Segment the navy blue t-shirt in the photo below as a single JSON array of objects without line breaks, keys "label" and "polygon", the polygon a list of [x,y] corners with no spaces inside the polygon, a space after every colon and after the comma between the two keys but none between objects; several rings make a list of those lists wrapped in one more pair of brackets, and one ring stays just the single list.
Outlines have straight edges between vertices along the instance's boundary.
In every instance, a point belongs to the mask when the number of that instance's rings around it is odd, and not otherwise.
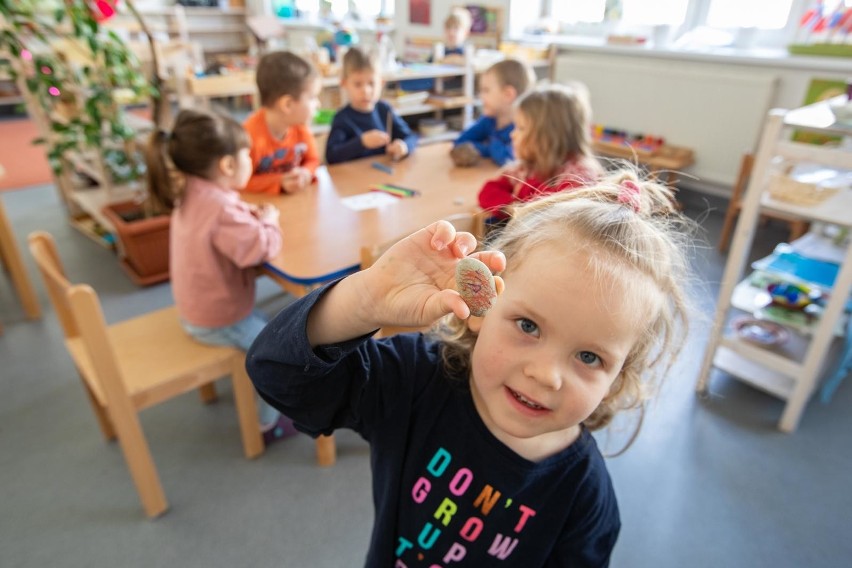
[{"label": "navy blue t-shirt", "polygon": [[365,132],[376,129],[386,132],[388,112],[392,115],[392,129],[391,136],[392,140],[401,139],[405,142],[408,148],[409,154],[414,152],[418,139],[408,126],[393,110],[389,104],[383,101],[378,101],[371,112],[364,112],[358,111],[348,104],[338,111],[334,116],[326,145],[326,160],[328,164],[333,164],[365,157],[385,154],[386,148],[382,147],[370,149],[366,148],[361,141],[361,135]]},{"label": "navy blue t-shirt", "polygon": [[247,355],[247,369],[261,397],[295,420],[298,429],[316,437],[346,426],[360,433],[371,445],[375,522],[365,566],[387,568],[440,566],[561,567],[607,567],[620,527],[617,502],[607,469],[593,437],[584,429],[572,446],[542,461],[532,462],[518,455],[491,434],[477,414],[466,381],[448,376],[441,363],[440,344],[421,334],[403,334],[378,340],[365,337],[312,350],[305,333],[308,312],[327,288],[315,291],[281,311],[258,336]]}]

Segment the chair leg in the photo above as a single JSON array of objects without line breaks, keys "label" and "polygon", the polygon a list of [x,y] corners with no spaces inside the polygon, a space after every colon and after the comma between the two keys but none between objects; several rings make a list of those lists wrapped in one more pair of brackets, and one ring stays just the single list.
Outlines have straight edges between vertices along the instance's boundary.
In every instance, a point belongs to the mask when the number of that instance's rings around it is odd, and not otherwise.
[{"label": "chair leg", "polygon": [[159,477],[146,440],[142,431],[138,416],[134,411],[123,415],[119,413],[111,413],[111,418],[126,461],[144,509],[149,518],[158,517],[168,509],[168,503],[165,497]]},{"label": "chair leg", "polygon": [[718,245],[718,250],[723,253],[727,252],[729,246],[734,224],[741,208],[741,198],[744,192],[754,164],[754,156],[750,153],[746,153],[742,156],[738,175],[732,188],[732,192],[722,228]]},{"label": "chair leg", "polygon": [[219,399],[216,390],[215,383],[211,383],[199,387],[199,395],[202,403],[206,404],[210,404],[215,402]]},{"label": "chair leg", "polygon": [[245,359],[241,352],[234,357],[231,373],[235,402],[245,456],[250,459],[257,457],[264,453],[265,448],[260,430],[259,418],[255,398],[255,392],[245,370]]},{"label": "chair leg", "polygon": [[333,435],[328,436],[320,436],[315,440],[318,466],[327,467],[334,465],[336,461],[336,443]]},{"label": "chair leg", "polygon": [[789,239],[791,242],[803,236],[809,229],[809,223],[800,220],[798,221],[790,221],[790,232]]},{"label": "chair leg", "polygon": [[85,380],[80,376],[84,388],[102,433],[106,441],[112,441],[116,439],[116,433],[111,421],[108,413],[104,407],[99,402]]},{"label": "chair leg", "polygon": [[739,204],[730,203],[726,212],[724,222],[721,231],[718,244],[718,250],[723,253],[727,252],[730,243],[731,235],[739,210]]}]

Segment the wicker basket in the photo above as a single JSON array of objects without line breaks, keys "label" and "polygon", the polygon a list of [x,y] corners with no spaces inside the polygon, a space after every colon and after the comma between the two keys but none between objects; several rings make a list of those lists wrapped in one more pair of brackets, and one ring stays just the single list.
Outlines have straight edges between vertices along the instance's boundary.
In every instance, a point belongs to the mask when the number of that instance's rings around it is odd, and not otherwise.
[{"label": "wicker basket", "polygon": [[827,187],[823,187],[816,184],[798,181],[786,175],[780,174],[775,174],[770,177],[768,191],[772,198],[776,200],[802,206],[813,206],[821,203],[838,192],[838,188]]}]

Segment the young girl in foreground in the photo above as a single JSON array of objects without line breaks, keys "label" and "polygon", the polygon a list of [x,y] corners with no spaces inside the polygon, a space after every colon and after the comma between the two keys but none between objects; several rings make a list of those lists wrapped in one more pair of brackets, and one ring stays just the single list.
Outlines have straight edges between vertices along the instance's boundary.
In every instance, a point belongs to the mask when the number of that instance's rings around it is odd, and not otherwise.
[{"label": "young girl in foreground", "polygon": [[582,186],[595,181],[603,174],[603,169],[591,151],[591,108],[586,87],[578,82],[570,85],[553,85],[528,92],[516,104],[514,115],[514,128],[511,134],[512,144],[517,161],[503,169],[497,178],[487,181],[479,192],[479,205],[498,219],[506,219],[509,206],[536,198],[542,195]]},{"label": "young girl in foreground", "polygon": [[[261,395],[295,420],[298,428],[315,436],[346,426],[359,432],[371,445],[375,520],[366,565],[372,567],[479,566],[532,566],[606,566],[620,529],[618,507],[607,469],[590,431],[606,426],[619,410],[640,407],[652,378],[671,363],[685,337],[686,301],[681,285],[686,281],[686,263],[674,224],[679,218],[666,187],[638,180],[629,172],[590,189],[559,193],[519,207],[491,251],[472,253],[477,244],[470,233],[456,233],[450,224],[441,220],[396,243],[370,268],[316,291],[284,310],[263,331],[249,351],[247,369]],[[469,254],[500,273],[496,303],[482,318],[475,318],[454,288],[454,270],[458,261]],[[404,334],[373,341],[369,335],[384,325],[423,326],[451,313],[436,335]]]},{"label": "young girl in foreground", "polygon": [[[183,109],[177,116],[171,133],[160,131],[152,134],[146,157],[149,185],[154,196],[172,211],[170,229],[170,273],[173,297],[184,329],[201,343],[236,346],[246,351],[266,322],[262,314],[254,312],[256,266],[278,255],[282,244],[277,209],[268,206],[256,207],[242,201],[238,193],[252,174],[249,138],[239,123],[222,115]],[[290,421],[262,402],[258,407],[265,443],[292,432]]]}]

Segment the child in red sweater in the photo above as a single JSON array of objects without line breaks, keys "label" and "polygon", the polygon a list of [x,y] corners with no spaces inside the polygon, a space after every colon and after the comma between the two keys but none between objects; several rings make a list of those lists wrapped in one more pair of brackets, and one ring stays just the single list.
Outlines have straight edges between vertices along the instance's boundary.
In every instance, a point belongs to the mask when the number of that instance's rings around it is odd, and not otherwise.
[{"label": "child in red sweater", "polygon": [[542,195],[583,186],[598,179],[605,170],[591,152],[590,130],[591,126],[591,109],[586,88],[582,84],[574,83],[570,85],[554,85],[533,90],[517,101],[514,116],[515,128],[510,136],[517,160],[503,169],[497,178],[487,181],[479,193],[479,205],[498,219],[507,218],[511,205],[531,200]]}]

